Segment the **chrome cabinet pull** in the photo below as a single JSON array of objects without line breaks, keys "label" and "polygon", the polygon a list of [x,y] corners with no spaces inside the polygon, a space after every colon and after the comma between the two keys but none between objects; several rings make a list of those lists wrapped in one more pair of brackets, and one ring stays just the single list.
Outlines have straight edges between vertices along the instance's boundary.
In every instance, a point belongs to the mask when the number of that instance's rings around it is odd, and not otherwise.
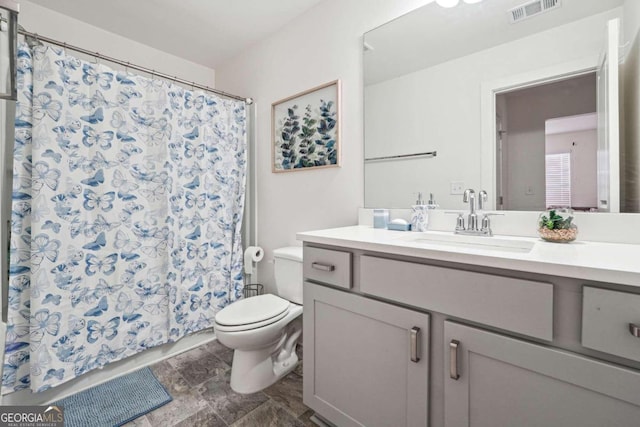
[{"label": "chrome cabinet pull", "polygon": [[460,376],[458,372],[458,353],[459,341],[455,340],[451,340],[450,345],[450,378],[454,380],[459,380]]},{"label": "chrome cabinet pull", "polygon": [[335,270],[335,266],[330,264],[319,263],[314,261],[311,265],[313,269],[330,272]]},{"label": "chrome cabinet pull", "polygon": [[417,363],[420,361],[419,352],[419,338],[420,328],[413,326],[410,331],[410,358],[412,362]]},{"label": "chrome cabinet pull", "polygon": [[629,330],[632,335],[637,338],[640,338],[640,326],[636,325],[637,324],[630,323],[629,326]]}]

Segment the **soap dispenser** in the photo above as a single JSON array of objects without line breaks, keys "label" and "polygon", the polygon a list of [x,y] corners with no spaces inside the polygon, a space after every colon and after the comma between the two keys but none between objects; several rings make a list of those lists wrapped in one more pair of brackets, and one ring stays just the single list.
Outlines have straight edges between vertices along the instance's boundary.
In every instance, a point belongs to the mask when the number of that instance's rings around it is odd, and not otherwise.
[{"label": "soap dispenser", "polygon": [[412,230],[418,232],[422,232],[427,231],[428,223],[428,212],[429,206],[425,203],[421,192],[418,193],[418,198],[415,205],[412,206],[412,213],[411,220]]},{"label": "soap dispenser", "polygon": [[436,209],[440,206],[435,201],[433,193],[430,193],[430,197],[427,205],[428,207],[428,209]]}]

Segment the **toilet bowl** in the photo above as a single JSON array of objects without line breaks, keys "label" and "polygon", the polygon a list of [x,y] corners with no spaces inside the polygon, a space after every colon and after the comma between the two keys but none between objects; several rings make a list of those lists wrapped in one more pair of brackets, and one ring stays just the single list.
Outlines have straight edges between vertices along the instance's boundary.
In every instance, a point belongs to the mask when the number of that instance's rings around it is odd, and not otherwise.
[{"label": "toilet bowl", "polygon": [[245,394],[257,392],[271,385],[294,369],[299,361],[295,350],[302,331],[301,315],[303,310],[302,305],[302,247],[287,247],[274,250],[276,288],[279,295],[266,294],[240,300],[229,305],[216,314],[214,328],[218,340],[224,345],[234,350],[230,385],[234,391]]}]

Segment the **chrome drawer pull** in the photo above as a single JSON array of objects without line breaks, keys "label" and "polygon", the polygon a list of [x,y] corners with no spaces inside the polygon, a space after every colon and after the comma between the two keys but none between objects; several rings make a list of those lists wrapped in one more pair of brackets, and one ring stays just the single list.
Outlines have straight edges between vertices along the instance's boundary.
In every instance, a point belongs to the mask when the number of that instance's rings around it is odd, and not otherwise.
[{"label": "chrome drawer pull", "polygon": [[313,269],[330,272],[335,270],[335,266],[330,264],[319,263],[314,261],[311,265]]},{"label": "chrome drawer pull", "polygon": [[629,326],[629,330],[632,335],[637,338],[640,338],[640,326],[636,325],[637,324],[630,323]]},{"label": "chrome drawer pull", "polygon": [[419,339],[420,327],[412,327],[410,331],[410,360],[415,363],[417,363],[420,361],[419,352]]},{"label": "chrome drawer pull", "polygon": [[458,353],[459,341],[455,340],[451,340],[450,345],[450,378],[454,380],[459,380],[460,376],[458,372]]}]

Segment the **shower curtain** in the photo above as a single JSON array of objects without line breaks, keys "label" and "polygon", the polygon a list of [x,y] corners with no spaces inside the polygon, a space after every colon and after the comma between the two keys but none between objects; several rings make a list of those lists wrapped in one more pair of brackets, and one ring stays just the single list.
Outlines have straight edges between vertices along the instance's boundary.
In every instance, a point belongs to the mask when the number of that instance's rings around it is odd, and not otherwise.
[{"label": "shower curtain", "polygon": [[244,203],[246,164],[246,115],[244,103],[188,90],[166,82],[112,70],[106,66],[73,58],[60,48],[22,45],[19,49],[19,97],[17,101],[10,256],[9,310],[1,393],[5,394],[25,388],[40,392],[110,363],[212,326],[215,312],[242,295],[242,261],[241,228]]}]

